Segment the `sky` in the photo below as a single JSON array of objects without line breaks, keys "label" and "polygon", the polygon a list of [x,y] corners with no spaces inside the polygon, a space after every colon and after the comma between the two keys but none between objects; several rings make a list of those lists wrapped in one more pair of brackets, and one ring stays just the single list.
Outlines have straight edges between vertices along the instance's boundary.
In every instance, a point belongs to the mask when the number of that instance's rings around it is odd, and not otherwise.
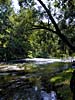
[{"label": "sky", "polygon": [[[12,5],[14,8],[15,13],[17,13],[20,9],[20,7],[18,3],[18,0],[12,0]],[[37,1],[39,0],[35,0],[36,4],[37,2],[36,9],[38,5],[41,6],[39,2]],[[47,4],[48,3],[47,0],[43,0],[45,1],[41,0],[45,3],[43,4]],[[45,18],[44,21],[47,21]],[[43,9],[43,8],[42,7],[42,9]]]},{"label": "sky", "polygon": [[[12,5],[14,8],[15,13],[16,12],[20,10],[20,7],[18,3],[18,0],[12,0]],[[39,2],[37,1],[39,0],[35,0],[36,4],[37,2],[36,9],[38,5],[41,6]],[[48,0],[43,0],[45,1],[41,0],[45,3],[43,4],[47,4],[50,3],[46,1]]]},{"label": "sky", "polygon": [[[18,0],[12,0],[12,3],[15,11],[20,10],[20,6],[18,4]],[[36,0],[34,1],[37,2],[38,6],[39,5],[41,4]],[[46,3],[46,0],[44,0],[44,3]]]},{"label": "sky", "polygon": [[17,12],[19,9],[20,11],[20,6],[18,5],[18,1],[16,0],[12,0],[12,6],[14,7],[14,11]]}]

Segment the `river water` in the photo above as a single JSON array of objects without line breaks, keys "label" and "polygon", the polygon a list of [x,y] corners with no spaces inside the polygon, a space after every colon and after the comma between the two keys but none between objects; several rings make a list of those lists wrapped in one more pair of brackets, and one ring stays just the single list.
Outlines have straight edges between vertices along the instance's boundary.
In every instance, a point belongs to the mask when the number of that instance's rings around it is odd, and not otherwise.
[{"label": "river water", "polygon": [[[39,59],[35,60],[37,59],[29,60],[31,59],[26,59],[26,62],[20,63],[10,64],[4,65],[0,65],[0,100],[40,100],[40,94],[43,87],[43,84],[46,84],[47,87],[48,83],[49,82],[41,83],[49,79],[53,76],[61,72],[62,71],[67,69],[71,67],[71,61],[62,61],[59,59],[55,60],[57,59],[49,60],[51,59]],[[44,79],[44,81],[41,80]]]}]

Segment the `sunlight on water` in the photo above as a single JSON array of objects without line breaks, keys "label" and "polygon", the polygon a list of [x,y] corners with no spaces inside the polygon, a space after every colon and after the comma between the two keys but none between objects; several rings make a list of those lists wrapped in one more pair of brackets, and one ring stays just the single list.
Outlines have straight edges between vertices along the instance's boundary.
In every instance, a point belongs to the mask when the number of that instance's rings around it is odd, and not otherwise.
[{"label": "sunlight on water", "polygon": [[[42,77],[47,77],[45,76],[51,77],[57,73],[65,69],[67,69],[72,66],[67,62],[67,63],[65,62],[61,59],[43,59],[45,58],[38,59],[40,58],[28,59],[29,58],[25,59],[26,62],[22,64],[18,64],[6,65],[6,68],[4,64],[3,66],[3,71],[1,67],[0,65],[0,69],[1,68],[0,73],[0,100],[41,100],[40,97],[41,90],[43,87],[41,81],[42,83]],[[62,79],[59,77],[55,77],[53,81],[57,80],[58,79]],[[70,61],[72,60],[68,60],[66,61]],[[48,84],[47,82],[46,84]]]}]

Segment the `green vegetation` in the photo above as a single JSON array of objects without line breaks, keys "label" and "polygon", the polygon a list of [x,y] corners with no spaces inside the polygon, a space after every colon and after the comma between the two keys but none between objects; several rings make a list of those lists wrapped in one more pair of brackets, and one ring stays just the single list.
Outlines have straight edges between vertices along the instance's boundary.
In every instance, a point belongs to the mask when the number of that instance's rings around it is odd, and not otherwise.
[{"label": "green vegetation", "polygon": [[64,71],[57,75],[53,77],[52,76],[51,82],[54,82],[56,84],[63,84],[63,86],[60,86],[57,90],[58,94],[59,92],[60,94],[63,98],[65,100],[72,100],[72,95],[69,85],[70,85],[70,81],[71,77],[72,74],[71,74],[73,70],[71,69],[67,69],[69,70]]},{"label": "green vegetation", "polygon": [[[15,13],[13,9],[13,7],[11,7],[11,0],[7,0],[7,2],[3,2],[2,0],[0,2],[0,61],[8,61],[13,59],[17,59],[29,57],[31,58],[36,57],[42,57],[46,58],[55,57],[62,57],[75,56],[75,53],[73,52],[75,47],[74,48],[75,40],[75,27],[74,18],[75,20],[74,14],[75,4],[74,0],[65,1],[61,0],[61,3],[60,0],[53,0],[53,2],[47,0],[48,4],[47,2],[47,9],[45,9],[41,3],[40,0],[36,0],[40,2],[41,6],[38,5],[36,4],[34,0],[22,1],[24,0],[19,0],[20,9],[21,10],[17,12],[19,13]],[[52,20],[54,16],[55,20],[56,20],[55,24]],[[50,13],[50,15],[47,11],[48,8]],[[52,6],[54,7],[52,11]],[[50,16],[53,16],[51,19]],[[36,5],[38,6],[36,7],[35,7]],[[41,8],[43,7],[44,9]],[[58,25],[58,28],[55,27],[57,27]],[[52,21],[52,24],[51,22]],[[56,23],[56,26],[55,25]]]},{"label": "green vegetation", "polygon": [[[73,0],[45,0],[48,2],[44,3],[44,0],[37,0],[40,4],[39,6],[35,1],[35,0],[18,0],[20,8],[20,9],[16,14],[13,8],[11,5],[12,5],[11,0],[0,0],[0,62],[5,61],[16,60],[14,59],[28,58],[26,57],[32,58],[36,57],[43,58],[50,58],[54,57],[58,58],[63,57],[75,56],[75,1]],[[70,96],[71,97],[72,95],[69,86],[71,75],[72,70],[70,69],[62,72],[51,78],[52,77],[48,77],[49,81],[55,84],[56,85],[60,83],[61,85],[63,82],[64,86],[60,88],[58,88],[58,92],[63,96],[64,100],[71,100]],[[25,66],[25,71],[26,71],[32,74],[34,73],[36,76],[36,72],[38,72],[43,73],[42,76],[49,74],[48,72],[52,72],[52,68],[53,70],[56,65],[56,69],[58,65],[54,64],[51,68],[49,66],[46,70],[46,66],[42,66],[36,68],[36,67],[31,65],[29,66]],[[6,79],[5,83],[7,81],[7,77]],[[64,93],[63,91],[64,89]]]}]

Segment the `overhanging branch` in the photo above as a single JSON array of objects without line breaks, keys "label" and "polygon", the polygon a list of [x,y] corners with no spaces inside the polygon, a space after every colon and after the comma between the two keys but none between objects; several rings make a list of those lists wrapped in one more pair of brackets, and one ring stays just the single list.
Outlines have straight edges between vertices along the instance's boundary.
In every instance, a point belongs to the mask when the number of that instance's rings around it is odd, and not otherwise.
[{"label": "overhanging branch", "polygon": [[34,25],[34,27],[30,29],[33,30],[38,29],[42,29],[55,33],[57,32],[53,30],[44,26],[40,26]]},{"label": "overhanging branch", "polygon": [[42,6],[45,10],[49,17],[49,18],[53,24],[56,30],[56,34],[62,39],[62,41],[66,43],[70,49],[73,49],[71,50],[75,52],[75,48],[70,42],[67,37],[63,34],[61,32],[59,28],[51,14],[49,10],[46,6],[41,0],[37,0]]}]

